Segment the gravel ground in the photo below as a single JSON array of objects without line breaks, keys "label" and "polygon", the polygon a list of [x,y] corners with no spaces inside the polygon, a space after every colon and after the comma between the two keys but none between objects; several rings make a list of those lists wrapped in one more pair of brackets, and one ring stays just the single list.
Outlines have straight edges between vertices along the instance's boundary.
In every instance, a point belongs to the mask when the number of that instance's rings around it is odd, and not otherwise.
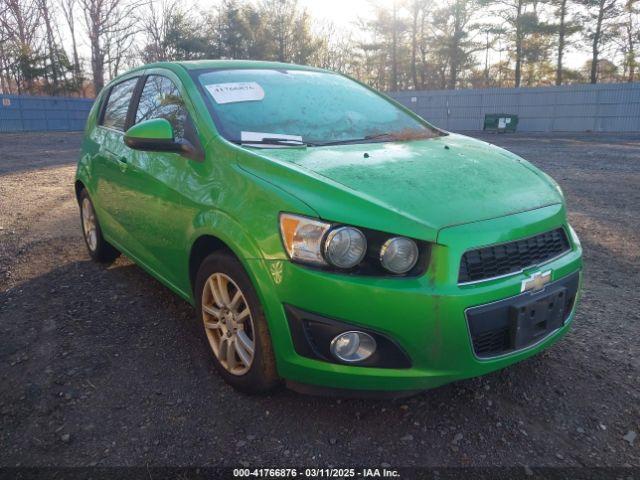
[{"label": "gravel ground", "polygon": [[585,252],[585,292],[571,333],[541,355],[485,377],[458,382],[402,401],[346,400],[302,396],[286,390],[265,397],[245,397],[226,386],[214,370],[206,343],[190,307],[124,257],[107,269],[91,262],[83,246],[72,182],[81,134],[0,135],[0,466],[266,465],[521,466],[640,466],[640,301],[640,135],[489,135],[481,137],[521,154],[553,176],[561,185],[567,197],[571,222],[582,239]]}]

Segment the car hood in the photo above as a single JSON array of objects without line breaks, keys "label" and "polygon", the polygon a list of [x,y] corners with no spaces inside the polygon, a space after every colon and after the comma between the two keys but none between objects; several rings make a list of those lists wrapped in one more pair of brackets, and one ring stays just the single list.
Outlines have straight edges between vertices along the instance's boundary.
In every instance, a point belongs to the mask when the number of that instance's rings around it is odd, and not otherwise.
[{"label": "car hood", "polygon": [[[450,134],[445,136],[425,140],[329,146],[325,147],[261,149],[259,155],[280,163],[288,163],[300,170],[309,172],[317,178],[322,177],[332,184],[341,186],[358,198],[417,222],[434,231],[445,227],[504,216],[563,202],[559,188],[549,177],[516,155],[487,143],[459,135]],[[335,216],[351,209],[349,204],[333,205],[334,214],[322,207],[331,201],[324,197],[321,202],[300,190],[294,193],[329,220],[345,221]]]}]

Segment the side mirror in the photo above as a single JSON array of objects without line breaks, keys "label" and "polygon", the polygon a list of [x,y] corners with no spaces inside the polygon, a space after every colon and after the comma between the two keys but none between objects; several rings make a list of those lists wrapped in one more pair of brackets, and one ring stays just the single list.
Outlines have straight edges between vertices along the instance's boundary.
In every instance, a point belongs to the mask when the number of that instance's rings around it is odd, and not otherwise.
[{"label": "side mirror", "polygon": [[169,121],[163,118],[157,118],[143,121],[133,126],[126,131],[124,138],[124,143],[129,147],[136,150],[160,152],[171,152],[184,154],[191,157],[198,154],[195,148],[190,142],[185,140],[175,141],[173,128]]}]

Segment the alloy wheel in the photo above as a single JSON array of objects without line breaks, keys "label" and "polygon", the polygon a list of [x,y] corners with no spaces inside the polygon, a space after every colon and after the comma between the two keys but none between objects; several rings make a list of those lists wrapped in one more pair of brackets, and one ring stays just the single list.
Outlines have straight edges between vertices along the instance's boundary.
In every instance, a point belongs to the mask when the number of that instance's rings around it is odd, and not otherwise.
[{"label": "alloy wheel", "polygon": [[83,232],[89,249],[93,252],[96,250],[98,238],[97,233],[97,225],[95,212],[89,198],[84,198],[82,202],[82,218]]},{"label": "alloy wheel", "polygon": [[255,350],[255,332],[252,315],[247,301],[239,286],[228,276],[222,273],[213,273],[205,283],[201,300],[202,314],[206,335],[214,354],[222,366],[230,373],[236,375],[243,375],[249,370],[253,362]]}]

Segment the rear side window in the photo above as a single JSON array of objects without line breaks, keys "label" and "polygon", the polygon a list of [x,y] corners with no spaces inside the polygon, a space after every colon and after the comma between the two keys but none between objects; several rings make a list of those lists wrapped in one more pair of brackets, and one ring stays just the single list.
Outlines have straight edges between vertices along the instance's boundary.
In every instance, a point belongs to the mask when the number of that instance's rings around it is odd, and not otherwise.
[{"label": "rear side window", "polygon": [[126,123],[128,109],[138,78],[133,78],[114,85],[111,89],[104,112],[102,124],[103,126],[122,131],[124,131]]},{"label": "rear side window", "polygon": [[176,85],[167,77],[156,75],[150,75],[147,79],[145,85],[141,94],[135,119],[135,124],[148,119],[163,118],[170,122],[174,130],[175,139],[183,139],[185,136],[185,125],[187,121],[188,114],[182,97]]}]

